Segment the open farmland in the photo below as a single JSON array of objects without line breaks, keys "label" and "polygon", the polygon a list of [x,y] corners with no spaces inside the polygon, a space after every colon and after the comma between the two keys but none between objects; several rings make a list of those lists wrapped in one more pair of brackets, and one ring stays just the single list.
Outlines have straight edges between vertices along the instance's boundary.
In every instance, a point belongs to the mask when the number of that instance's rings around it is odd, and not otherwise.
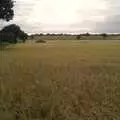
[{"label": "open farmland", "polygon": [[55,41],[48,41],[44,44],[38,44],[31,42],[24,44],[10,45],[5,49],[0,51],[0,119],[3,120],[120,120],[120,40],[105,40],[107,41],[100,40],[96,41],[92,40],[78,41],[68,41],[70,40],[62,41]]}]

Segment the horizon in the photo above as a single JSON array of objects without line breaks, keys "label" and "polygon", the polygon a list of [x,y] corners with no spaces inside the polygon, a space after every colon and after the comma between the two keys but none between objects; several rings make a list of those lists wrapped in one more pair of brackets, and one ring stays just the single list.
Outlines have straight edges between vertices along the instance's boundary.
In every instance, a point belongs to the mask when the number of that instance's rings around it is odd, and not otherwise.
[{"label": "horizon", "polygon": [[[93,33],[85,32],[83,33],[31,33],[29,34],[28,32],[28,35],[41,35],[39,34],[48,35],[46,34],[53,35],[51,34],[56,35],[61,35],[59,34],[66,35],[80,35],[87,34],[87,33],[91,35],[100,35],[105,33]],[[111,35],[119,35],[120,33],[106,33],[104,34]]]}]

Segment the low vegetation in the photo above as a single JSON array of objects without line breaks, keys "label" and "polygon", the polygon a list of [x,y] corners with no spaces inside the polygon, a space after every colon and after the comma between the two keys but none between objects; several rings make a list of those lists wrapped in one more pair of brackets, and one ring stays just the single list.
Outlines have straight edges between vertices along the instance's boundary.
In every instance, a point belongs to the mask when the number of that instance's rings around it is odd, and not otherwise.
[{"label": "low vegetation", "polygon": [[71,35],[73,34],[45,34],[39,33],[41,34],[31,34],[29,37],[29,39],[34,41],[35,40],[40,40],[38,39],[45,40],[120,40],[120,34],[109,34],[105,33],[101,34],[92,34],[88,33],[75,35],[76,34]]},{"label": "low vegetation", "polygon": [[36,43],[46,43],[46,41],[44,40],[39,39],[41,40],[36,40]]},{"label": "low vegetation", "polygon": [[84,41],[49,41],[45,44],[28,43],[26,44],[18,44],[14,46],[10,46],[4,50],[0,51],[0,113],[0,119],[3,120],[119,120],[120,118],[120,53],[119,55],[120,48],[120,41]]}]

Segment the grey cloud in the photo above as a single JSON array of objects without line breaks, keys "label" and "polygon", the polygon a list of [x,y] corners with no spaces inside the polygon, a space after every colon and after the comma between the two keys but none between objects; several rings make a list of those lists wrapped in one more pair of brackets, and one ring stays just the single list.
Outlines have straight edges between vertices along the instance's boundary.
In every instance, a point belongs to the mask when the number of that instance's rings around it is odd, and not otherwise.
[{"label": "grey cloud", "polygon": [[[17,2],[15,4],[15,16],[13,20],[8,23],[2,21],[0,26],[2,27],[8,24],[14,23],[20,25],[22,29],[26,32],[31,33],[39,33],[40,31],[43,32],[63,32],[65,33],[70,32],[74,33],[85,32],[104,32],[115,33],[119,33],[120,31],[120,0],[104,0],[107,1],[109,8],[108,10],[100,9],[93,11],[85,11],[79,10],[77,11],[78,17],[78,21],[75,23],[70,25],[66,25],[58,26],[60,25],[55,26],[53,25],[49,25],[43,24],[39,22],[40,23],[28,23],[27,20],[30,19],[29,16],[30,15],[32,10],[33,10],[34,5],[38,0],[33,1],[29,2],[24,0],[17,0]],[[104,17],[105,15],[105,21],[99,22],[94,19],[94,16],[96,17],[97,15],[99,18],[99,15]],[[93,18],[91,19],[87,17],[85,19],[82,23],[80,22],[79,21],[79,20],[82,15],[84,16],[84,15],[88,16],[87,15],[93,16]],[[48,28],[50,29],[45,29]],[[63,30],[62,28],[63,26]]]},{"label": "grey cloud", "polygon": [[85,20],[81,23],[76,23],[71,25],[70,27],[76,29],[80,28],[79,31],[81,32],[82,30],[81,28],[92,28],[93,29],[88,29],[88,32],[92,32],[103,33],[103,32],[110,33],[120,33],[120,0],[109,0],[108,2],[109,6],[109,10],[98,10],[93,12],[89,12],[90,15],[93,16],[97,16],[98,13],[101,13],[102,16],[102,13],[104,17],[105,15],[105,20],[101,22],[95,21],[94,19],[90,20],[89,19],[89,18]]},{"label": "grey cloud", "polygon": [[109,16],[105,22],[101,23],[97,23],[96,26],[95,31],[98,32],[102,32],[115,33],[119,33],[120,31],[120,15],[115,15],[113,16]]},{"label": "grey cloud", "polygon": [[94,27],[94,21],[86,20],[85,19],[82,23],[78,23],[72,24],[69,26],[70,29],[77,32],[77,33],[82,32],[92,32],[92,28]]},{"label": "grey cloud", "polygon": [[109,0],[109,10],[107,12],[107,18],[104,22],[98,23],[96,23],[96,28],[93,30],[97,32],[101,32],[116,33],[120,33],[120,0]]}]

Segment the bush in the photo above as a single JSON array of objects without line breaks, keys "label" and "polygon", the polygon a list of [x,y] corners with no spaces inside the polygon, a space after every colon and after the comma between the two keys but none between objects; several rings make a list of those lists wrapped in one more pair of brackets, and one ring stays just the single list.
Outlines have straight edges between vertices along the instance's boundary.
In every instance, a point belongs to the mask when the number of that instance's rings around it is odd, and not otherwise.
[{"label": "bush", "polygon": [[77,35],[76,38],[78,40],[82,39],[81,38],[81,35]]},{"label": "bush", "polygon": [[46,43],[46,41],[44,40],[37,40],[36,43]]}]

